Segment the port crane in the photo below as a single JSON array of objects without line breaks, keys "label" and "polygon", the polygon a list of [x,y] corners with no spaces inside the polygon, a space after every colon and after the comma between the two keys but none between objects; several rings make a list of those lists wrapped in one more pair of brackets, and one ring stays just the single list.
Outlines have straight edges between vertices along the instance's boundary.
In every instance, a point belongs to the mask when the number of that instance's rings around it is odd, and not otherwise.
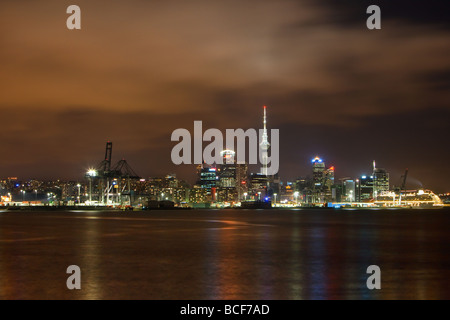
[{"label": "port crane", "polygon": [[[107,204],[122,203],[123,201],[123,197],[128,198],[129,205],[132,203],[131,180],[141,179],[134,171],[125,159],[120,160],[116,165],[112,166],[112,142],[108,141],[106,144],[105,157],[103,161],[95,168],[95,176],[98,180],[98,187],[100,192],[98,200],[103,204],[109,205]],[[90,184],[93,177],[89,176]]]}]

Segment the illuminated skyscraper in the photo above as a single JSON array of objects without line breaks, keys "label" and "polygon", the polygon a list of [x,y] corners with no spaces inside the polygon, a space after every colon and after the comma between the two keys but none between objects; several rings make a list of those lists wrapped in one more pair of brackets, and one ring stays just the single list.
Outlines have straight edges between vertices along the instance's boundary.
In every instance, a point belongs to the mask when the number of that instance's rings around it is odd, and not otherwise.
[{"label": "illuminated skyscraper", "polygon": [[218,178],[219,176],[219,186],[223,188],[236,188],[236,169],[235,152],[231,150],[224,150],[220,153],[223,158],[223,164],[218,165],[219,173]]},{"label": "illuminated skyscraper", "polygon": [[269,183],[266,175],[264,175],[260,173],[252,173],[250,176],[250,198],[254,200],[262,200],[265,196],[267,193],[267,187]]},{"label": "illuminated skyscraper", "polygon": [[335,177],[334,176],[335,170],[334,166],[333,166],[325,170],[324,171],[324,186],[326,189],[331,190],[331,189],[334,184]]},{"label": "illuminated skyscraper", "polygon": [[375,161],[373,163],[373,196],[376,200],[377,196],[381,196],[384,192],[388,192],[390,188],[389,183],[389,174],[385,169],[381,168],[376,168]]},{"label": "illuminated skyscraper", "polygon": [[312,160],[313,166],[313,189],[317,190],[321,190],[324,184],[324,178],[325,164],[321,158],[317,156]]},{"label": "illuminated skyscraper", "polygon": [[323,172],[324,176],[323,178],[324,180],[323,190],[325,198],[325,202],[330,202],[336,200],[336,196],[337,196],[335,187],[333,188],[335,184],[334,179],[335,181],[335,170],[334,165]]},{"label": "illuminated skyscraper", "polygon": [[247,163],[239,164],[235,158],[235,152],[231,150],[224,150],[220,153],[223,158],[223,164],[218,165],[218,177],[217,200],[220,202],[235,202],[240,201],[247,189]]},{"label": "illuminated skyscraper", "polygon": [[341,200],[343,201],[353,202],[357,199],[356,198],[355,181],[351,179],[347,178],[345,178],[344,182],[343,180],[344,192],[344,199]]},{"label": "illuminated skyscraper", "polygon": [[248,164],[244,162],[245,163],[237,163],[236,166],[236,186],[238,195],[238,199],[241,200],[245,199],[245,198],[244,194],[248,193]]},{"label": "illuminated skyscraper", "polygon": [[374,178],[375,177],[371,176],[362,175],[359,179],[356,180],[356,200],[359,202],[366,202],[372,199],[373,197],[373,192]]},{"label": "illuminated skyscraper", "polygon": [[[212,167],[205,165],[200,165],[197,167],[197,171],[199,178],[197,186],[205,191],[204,195],[208,196],[208,199],[211,201],[215,200],[215,192],[217,185],[218,175],[216,167]],[[199,190],[193,190],[198,193]],[[203,192],[202,195],[203,197]]]}]

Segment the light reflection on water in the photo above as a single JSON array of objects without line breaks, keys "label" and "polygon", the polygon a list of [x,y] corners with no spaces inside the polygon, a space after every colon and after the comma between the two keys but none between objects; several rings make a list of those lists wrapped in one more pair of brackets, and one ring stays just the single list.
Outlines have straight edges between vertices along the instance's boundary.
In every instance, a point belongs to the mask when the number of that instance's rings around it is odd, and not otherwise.
[{"label": "light reflection on water", "polygon": [[[82,278],[86,277],[85,281],[83,281],[82,294],[84,292],[83,299],[90,300],[102,300],[102,294],[101,271],[99,267],[99,260],[102,256],[101,248],[102,248],[101,240],[99,238],[101,232],[99,229],[101,221],[93,221],[88,224],[86,229],[82,233],[82,240],[81,245],[77,247],[77,251],[76,256],[81,258],[81,264],[79,265],[82,271]],[[77,260],[73,262],[76,264]]]},{"label": "light reflection on water", "polygon": [[[184,212],[118,213],[91,212],[55,213],[0,213],[0,299],[259,299],[450,299],[449,272],[450,237],[447,229],[450,219],[445,210],[437,213],[425,211],[394,213],[390,211],[282,211],[253,211],[249,210],[193,211]],[[82,271],[82,291],[70,291],[65,287],[66,269],[71,264],[79,265]],[[382,290],[368,290],[366,269],[371,264],[380,265],[382,272]]]}]

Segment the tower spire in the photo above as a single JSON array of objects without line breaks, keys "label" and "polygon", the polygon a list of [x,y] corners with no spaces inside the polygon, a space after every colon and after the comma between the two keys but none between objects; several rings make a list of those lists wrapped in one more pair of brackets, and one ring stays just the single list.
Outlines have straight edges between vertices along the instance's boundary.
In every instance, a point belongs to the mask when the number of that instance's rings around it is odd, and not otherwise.
[{"label": "tower spire", "polygon": [[260,144],[262,149],[264,150],[268,150],[270,146],[270,143],[268,142],[267,125],[267,118],[266,111],[267,107],[265,105],[263,108],[264,111],[263,116],[263,132],[261,144]]},{"label": "tower spire", "polygon": [[263,121],[264,129],[265,133],[267,131],[266,126],[266,108],[268,107],[264,106],[264,116]]},{"label": "tower spire", "polygon": [[268,149],[270,148],[270,144],[268,140],[267,127],[267,118],[266,111],[267,107],[265,105],[263,108],[264,112],[263,119],[263,130],[262,137],[260,145],[260,150],[262,153],[263,166],[262,170],[262,174],[267,176],[268,172],[267,168],[268,162]]}]

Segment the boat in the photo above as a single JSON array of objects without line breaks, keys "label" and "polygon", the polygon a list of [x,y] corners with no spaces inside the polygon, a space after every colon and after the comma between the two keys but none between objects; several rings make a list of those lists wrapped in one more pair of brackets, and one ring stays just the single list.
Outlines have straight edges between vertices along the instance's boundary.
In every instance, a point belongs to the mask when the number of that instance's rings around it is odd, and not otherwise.
[{"label": "boat", "polygon": [[405,208],[416,209],[440,209],[444,207],[444,203],[435,193],[430,190],[422,189],[417,190],[407,190],[403,191],[398,194],[391,192],[382,196],[378,196],[376,200],[374,200],[374,204],[381,207]]}]

